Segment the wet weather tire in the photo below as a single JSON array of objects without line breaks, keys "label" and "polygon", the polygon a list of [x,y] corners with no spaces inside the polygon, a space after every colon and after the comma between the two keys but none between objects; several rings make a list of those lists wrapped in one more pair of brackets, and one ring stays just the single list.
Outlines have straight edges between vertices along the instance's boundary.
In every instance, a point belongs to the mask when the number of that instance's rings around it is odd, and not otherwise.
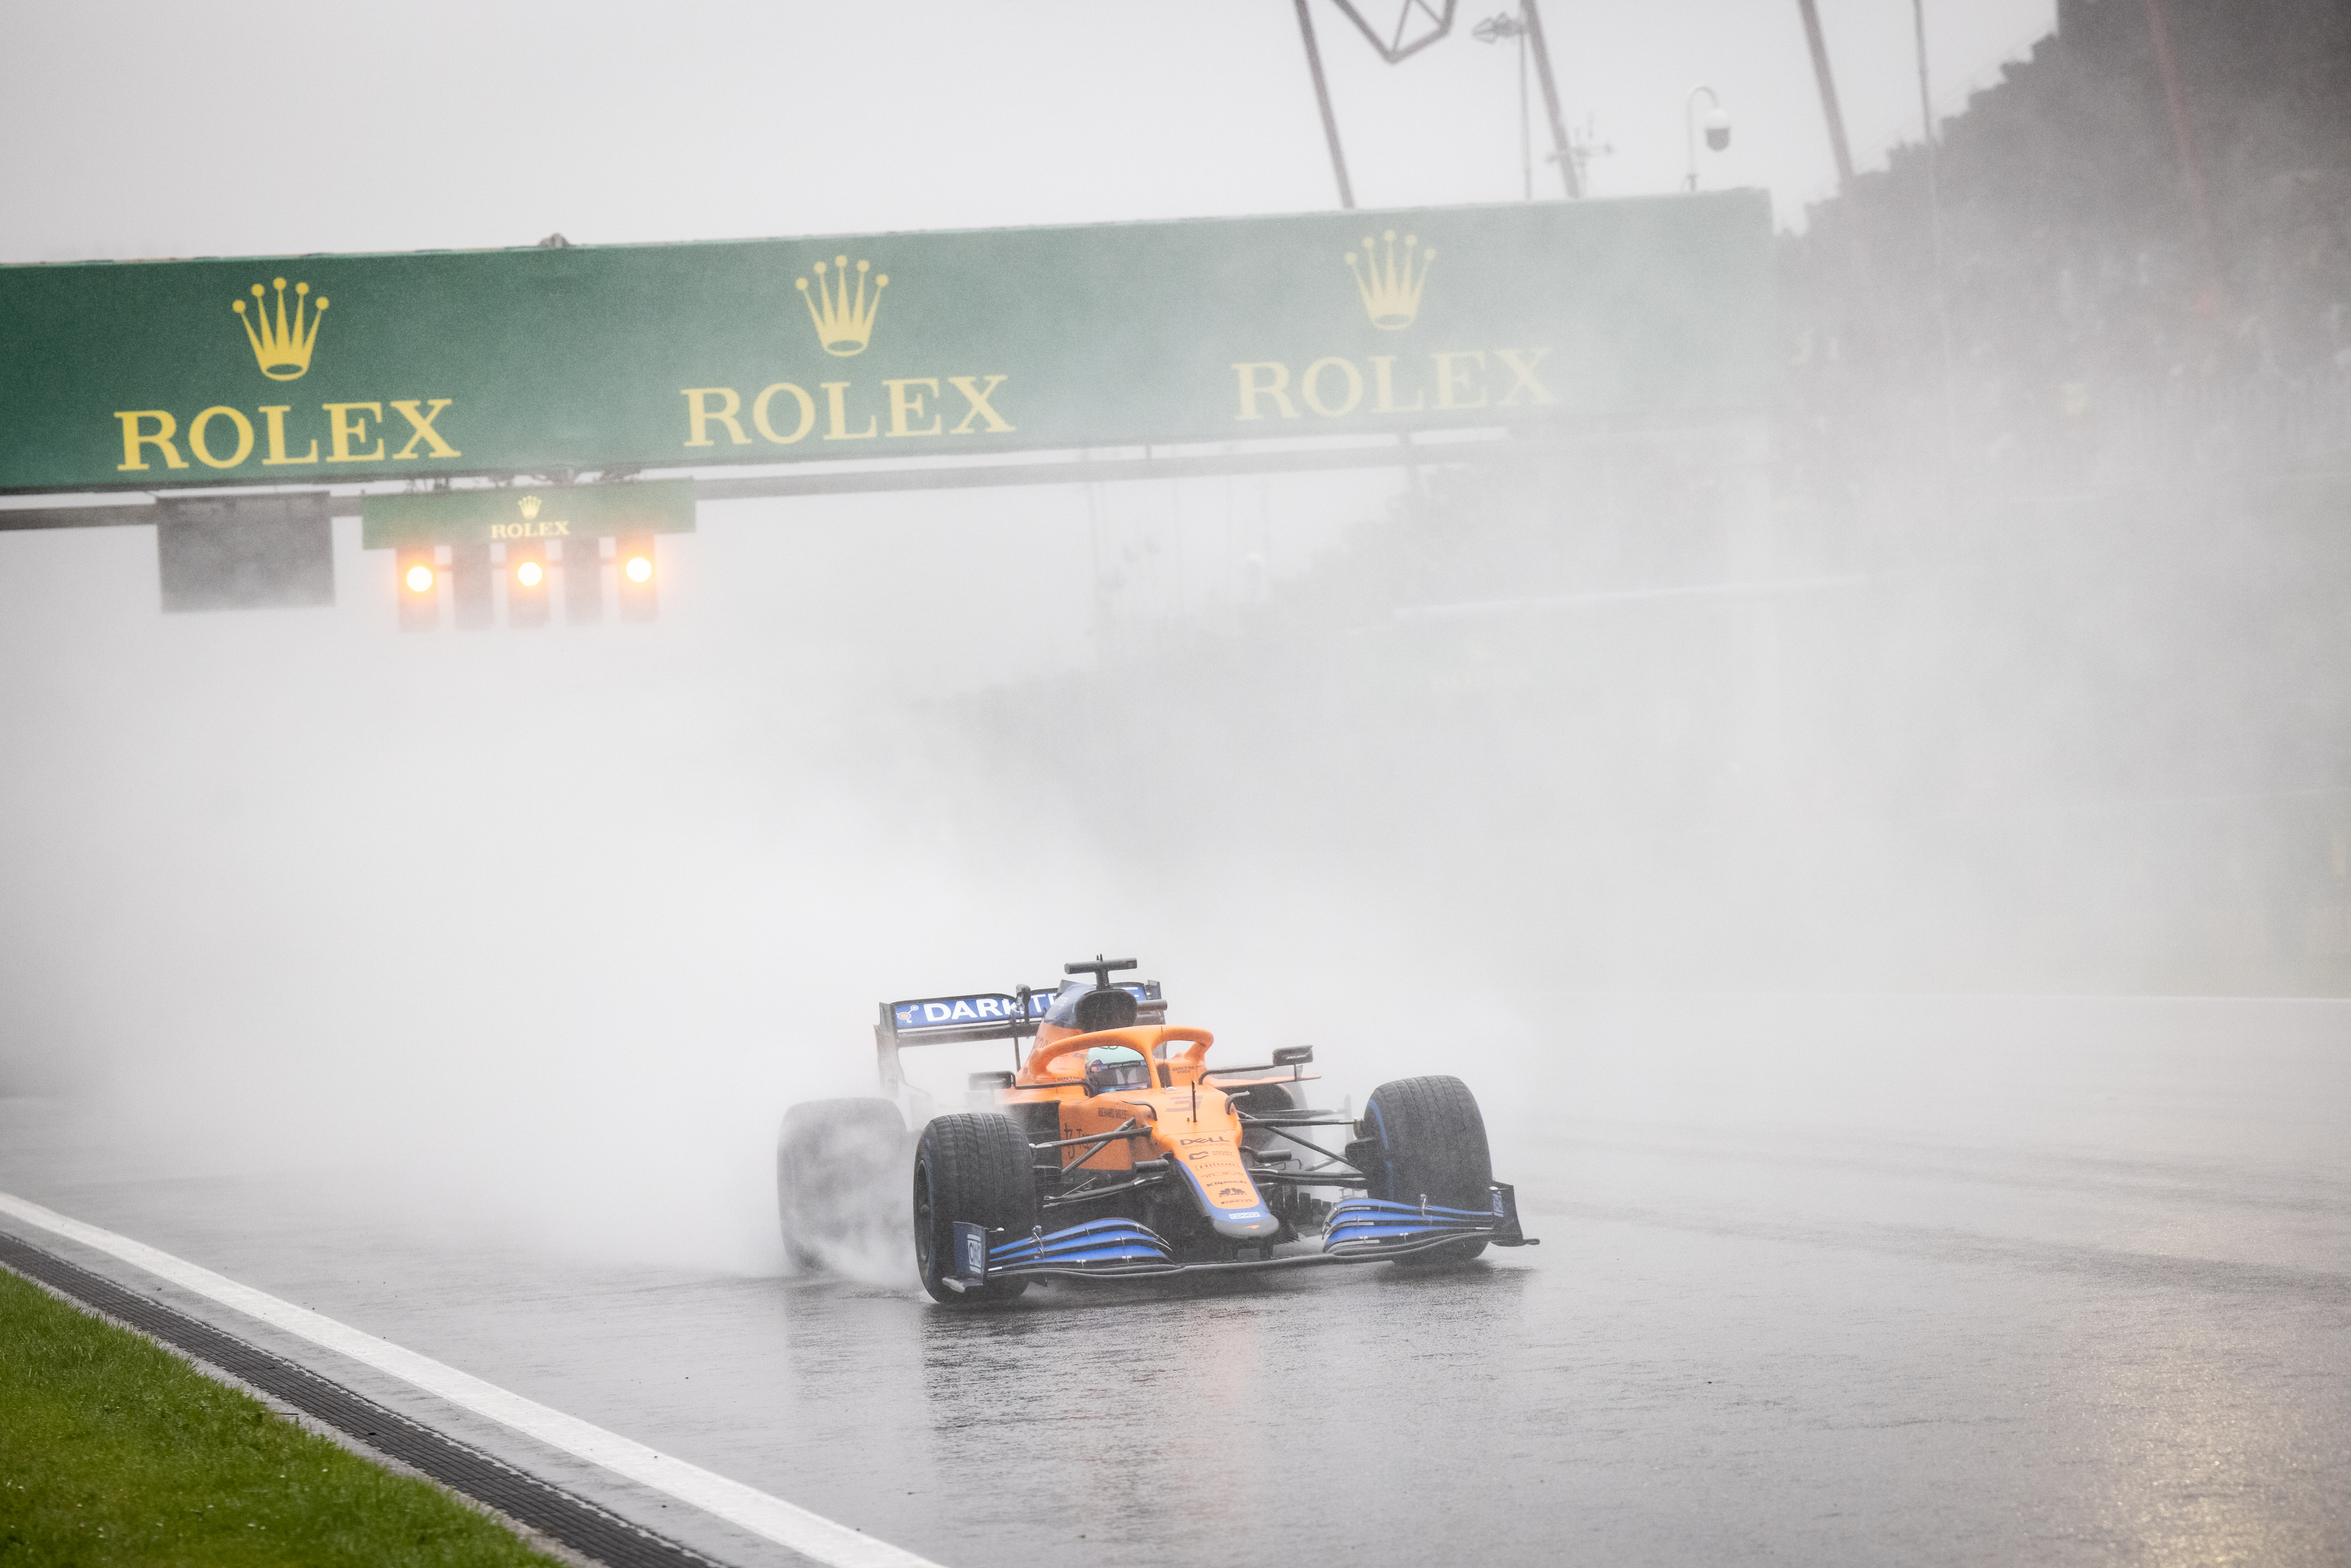
[{"label": "wet weather tire", "polygon": [[847,1254],[884,1255],[904,1222],[901,1178],[909,1135],[894,1103],[875,1097],[807,1102],[788,1110],[779,1132],[777,1156],[777,1195],[782,1239],[795,1270],[817,1273]]},{"label": "wet weather tire", "polygon": [[1026,1280],[994,1281],[977,1289],[958,1291],[945,1281],[953,1271],[954,1225],[959,1221],[1025,1235],[1036,1222],[1037,1206],[1031,1153],[1024,1128],[1005,1115],[959,1113],[935,1117],[925,1129],[917,1147],[913,1181],[914,1228],[917,1267],[925,1291],[937,1301],[956,1306],[1008,1300],[1023,1292]]},{"label": "wet weather tire", "polygon": [[[1404,1204],[1427,1203],[1484,1213],[1490,1204],[1491,1163],[1483,1117],[1469,1089],[1457,1077],[1434,1075],[1392,1082],[1373,1092],[1358,1125],[1362,1137],[1350,1146],[1367,1179],[1367,1197]],[[1405,1261],[1465,1262],[1480,1255],[1487,1244],[1480,1239],[1437,1248]]]}]

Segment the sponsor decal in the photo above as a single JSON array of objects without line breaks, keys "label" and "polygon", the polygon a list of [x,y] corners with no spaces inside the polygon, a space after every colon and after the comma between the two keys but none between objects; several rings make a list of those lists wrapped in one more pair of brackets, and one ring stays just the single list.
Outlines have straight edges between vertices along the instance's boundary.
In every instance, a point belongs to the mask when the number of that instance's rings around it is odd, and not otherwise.
[{"label": "sponsor decal", "polygon": [[244,300],[233,301],[231,308],[241,322],[260,370],[270,379],[283,381],[298,380],[307,372],[329,300],[322,295],[315,300],[315,314],[310,311],[310,286],[307,281],[296,283],[297,302],[290,330],[285,298],[286,278],[275,278],[277,309],[274,326],[267,311],[264,286],[256,282],[249,290],[258,305],[250,317]]},{"label": "sponsor decal", "polygon": [[837,357],[852,357],[865,351],[889,277],[886,274],[872,275],[872,288],[869,303],[868,287],[871,262],[861,258],[856,264],[855,296],[852,303],[847,256],[834,258],[838,270],[828,288],[825,263],[815,263],[815,289],[811,291],[810,279],[804,276],[797,280],[797,287],[808,308],[820,343],[828,353]]},{"label": "sponsor decal", "polygon": [[[899,1029],[934,1028],[966,1023],[1019,1020],[1022,1016],[1018,998],[998,994],[981,994],[964,997],[893,1004],[894,1022]],[[1029,1017],[1042,1017],[1043,1008],[1032,998]]]},{"label": "sponsor decal", "polygon": [[1343,259],[1354,279],[1371,324],[1383,330],[1397,330],[1410,326],[1416,317],[1421,295],[1436,256],[1435,248],[1420,249],[1417,235],[1407,235],[1400,267],[1394,230],[1386,230],[1384,264],[1371,236],[1362,240],[1363,256],[1349,253]]},{"label": "sponsor decal", "polygon": [[[1006,434],[1018,429],[1002,411],[1010,402],[1002,392],[1009,374],[985,372],[881,379],[886,398],[849,380],[816,382],[824,407],[822,441]],[[855,358],[869,347],[890,277],[863,257],[853,264],[841,253],[830,268],[821,261],[795,283],[820,346],[830,357]],[[818,398],[799,382],[775,381],[751,397],[749,420],[758,437],[774,445],[794,445],[816,431],[820,421]],[[743,429],[744,390],[732,385],[677,389],[686,402],[687,447],[715,447],[718,431],[735,446],[753,444],[753,436]],[[950,395],[960,400],[960,418],[951,428],[944,422],[959,412],[947,402]],[[890,423],[885,435],[879,423],[885,402]],[[856,413],[866,415],[859,429]]]},{"label": "sponsor decal", "polygon": [[[1001,993],[981,993],[964,996],[905,1001],[891,1004],[895,1027],[903,1030],[1001,1021],[1021,1021],[1024,1017],[1019,997]],[[1050,990],[1031,992],[1025,1018],[1031,1022],[1045,1018],[1057,995]],[[1122,987],[1142,1001],[1154,1000],[1144,984]]]},{"label": "sponsor decal", "polygon": [[989,1254],[984,1228],[977,1224],[956,1221],[953,1228],[954,1241],[953,1255],[955,1260],[954,1273],[958,1278],[972,1281],[985,1280]]},{"label": "sponsor decal", "polygon": [[[1296,420],[1307,415],[1332,421],[1364,412],[1386,414],[1443,410],[1554,405],[1561,401],[1543,378],[1552,372],[1541,368],[1550,346],[1429,349],[1423,353],[1368,354],[1360,361],[1351,354],[1325,354],[1295,370],[1293,361],[1236,361],[1236,421]],[[1395,230],[1386,230],[1384,246],[1369,235],[1343,258],[1371,325],[1383,332],[1402,332],[1415,324],[1437,252],[1408,233],[1399,252]]]},{"label": "sponsor decal", "polygon": [[[214,470],[240,469],[261,448],[259,466],[319,465],[319,425],[290,403],[253,406],[261,426],[241,407],[218,402],[187,418],[170,408],[116,410],[123,457],[117,472],[188,469],[188,456]],[[324,462],[339,464],[458,458],[438,421],[455,403],[448,397],[389,398],[380,394],[371,400],[319,403],[329,448]],[[329,301],[323,294],[313,298],[308,281],[296,281],[290,315],[285,277],[274,278],[275,304],[262,283],[252,284],[253,309],[241,298],[229,303],[257,370],[271,382],[300,381],[311,367]],[[390,444],[402,436],[383,412],[388,405],[406,424],[406,442],[393,451]]]}]

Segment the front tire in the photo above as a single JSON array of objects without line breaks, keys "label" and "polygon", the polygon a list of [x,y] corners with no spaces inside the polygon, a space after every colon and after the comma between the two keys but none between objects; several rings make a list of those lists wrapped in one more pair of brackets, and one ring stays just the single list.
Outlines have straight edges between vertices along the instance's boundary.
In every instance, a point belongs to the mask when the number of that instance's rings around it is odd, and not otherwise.
[{"label": "front tire", "polygon": [[[1491,1159],[1483,1119],[1473,1094],[1461,1080],[1445,1074],[1390,1082],[1373,1092],[1357,1128],[1363,1136],[1349,1148],[1367,1179],[1367,1197],[1407,1205],[1428,1204],[1484,1213],[1491,1203]],[[1401,1261],[1467,1262],[1482,1253],[1487,1242],[1476,1239],[1439,1247]]]},{"label": "front tire", "polygon": [[1010,1300],[1025,1291],[1027,1280],[996,1281],[972,1290],[957,1291],[945,1281],[954,1270],[954,1224],[961,1221],[1017,1234],[1028,1232],[1036,1223],[1037,1206],[1030,1149],[1023,1128],[1007,1116],[985,1113],[957,1113],[936,1117],[925,1128],[917,1148],[913,1181],[914,1229],[917,1268],[926,1292],[944,1304],[960,1306]]}]

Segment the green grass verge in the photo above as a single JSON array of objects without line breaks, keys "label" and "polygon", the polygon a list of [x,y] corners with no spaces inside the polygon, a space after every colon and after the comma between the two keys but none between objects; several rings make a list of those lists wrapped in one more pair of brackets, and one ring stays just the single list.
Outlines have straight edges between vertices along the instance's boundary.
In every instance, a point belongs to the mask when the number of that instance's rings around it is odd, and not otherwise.
[{"label": "green grass verge", "polygon": [[515,1534],[423,1480],[395,1474],[298,1427],[250,1397],[201,1375],[150,1342],[68,1306],[20,1277],[0,1270],[0,1568],[161,1568],[164,1565],[550,1565],[557,1561],[528,1548]]}]

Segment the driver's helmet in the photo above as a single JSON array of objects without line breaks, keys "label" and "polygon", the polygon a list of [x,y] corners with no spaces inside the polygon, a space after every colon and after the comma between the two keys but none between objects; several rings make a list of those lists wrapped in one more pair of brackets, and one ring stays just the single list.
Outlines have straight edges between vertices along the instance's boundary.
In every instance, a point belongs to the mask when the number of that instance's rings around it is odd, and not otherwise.
[{"label": "driver's helmet", "polygon": [[1090,1048],[1086,1053],[1084,1076],[1087,1093],[1092,1095],[1113,1090],[1147,1088],[1150,1081],[1147,1064],[1142,1053],[1128,1047],[1105,1045]]}]

